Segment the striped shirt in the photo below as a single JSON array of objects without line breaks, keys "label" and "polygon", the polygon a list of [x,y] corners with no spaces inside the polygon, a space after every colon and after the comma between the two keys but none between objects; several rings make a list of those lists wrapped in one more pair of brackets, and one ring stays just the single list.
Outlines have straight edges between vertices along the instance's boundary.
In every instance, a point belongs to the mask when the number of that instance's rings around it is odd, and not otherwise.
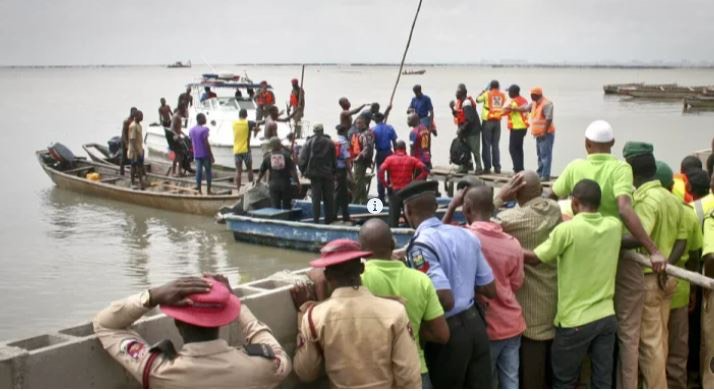
[{"label": "striped shirt", "polygon": [[[522,308],[527,327],[523,335],[530,339],[539,341],[553,339],[555,330],[553,322],[556,314],[557,304],[557,286],[556,267],[551,264],[541,264],[534,266],[526,264],[524,284],[515,295]],[[504,231],[517,239],[523,248],[532,250],[547,239],[553,228],[562,221],[561,212],[557,202],[541,197],[537,197],[520,206],[499,213],[497,217]]]}]

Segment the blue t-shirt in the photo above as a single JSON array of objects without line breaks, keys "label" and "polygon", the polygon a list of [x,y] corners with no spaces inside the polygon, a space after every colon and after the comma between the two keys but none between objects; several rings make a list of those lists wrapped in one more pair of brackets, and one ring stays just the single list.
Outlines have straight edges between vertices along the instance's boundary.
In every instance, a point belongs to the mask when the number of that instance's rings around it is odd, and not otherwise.
[{"label": "blue t-shirt", "polygon": [[438,218],[430,218],[419,225],[407,250],[407,259],[409,266],[426,273],[431,279],[436,290],[451,290],[454,300],[454,307],[445,314],[447,318],[470,308],[474,305],[475,288],[486,285],[494,280],[494,275],[481,250],[480,240],[464,228],[442,223]]},{"label": "blue t-shirt", "polygon": [[413,97],[409,106],[410,109],[414,109],[420,119],[428,116],[430,111],[433,111],[433,108],[431,100],[428,96],[424,95],[420,97]]},{"label": "blue t-shirt", "polygon": [[387,151],[391,151],[392,147],[392,142],[397,140],[397,135],[395,129],[391,125],[383,123],[378,124],[372,129],[374,133],[375,139],[375,147],[377,151],[383,152]]},{"label": "blue t-shirt", "polygon": [[337,144],[339,144],[339,153],[336,160],[336,166],[338,169],[342,169],[346,168],[346,162],[350,157],[348,145],[349,143],[347,138],[342,135],[337,135]]}]

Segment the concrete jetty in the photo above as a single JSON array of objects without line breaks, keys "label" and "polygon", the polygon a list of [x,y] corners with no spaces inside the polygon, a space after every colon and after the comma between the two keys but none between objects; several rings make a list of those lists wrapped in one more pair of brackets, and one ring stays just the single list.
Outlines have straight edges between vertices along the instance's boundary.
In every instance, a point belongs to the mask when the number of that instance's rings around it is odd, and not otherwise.
[{"label": "concrete jetty", "polygon": [[[28,338],[0,343],[0,388],[141,388],[140,384],[105,352],[94,332],[91,322]],[[297,315],[289,291],[294,281],[303,278],[308,268],[287,274],[287,278],[271,277],[234,287],[234,292],[251,310],[257,318],[269,326],[277,339],[290,355],[294,354],[297,330]],[[151,344],[167,337],[171,339],[178,350],[183,343],[172,321],[155,308],[135,324],[134,328]],[[240,346],[245,342],[236,322],[221,328],[220,336],[233,346]],[[292,373],[281,386],[288,387],[298,385],[298,380]]]}]

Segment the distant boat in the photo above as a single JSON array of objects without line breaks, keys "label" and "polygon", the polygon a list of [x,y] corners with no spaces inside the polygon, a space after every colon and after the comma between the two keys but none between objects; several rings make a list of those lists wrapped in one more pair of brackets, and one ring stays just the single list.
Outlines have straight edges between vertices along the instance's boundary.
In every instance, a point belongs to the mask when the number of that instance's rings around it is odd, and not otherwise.
[{"label": "distant boat", "polygon": [[714,110],[714,95],[707,95],[703,94],[684,98],[683,104],[684,106],[684,112],[703,111],[709,111]]},{"label": "distant boat", "polygon": [[421,75],[425,74],[426,70],[422,69],[418,70],[404,70],[402,73],[402,75]]},{"label": "distant boat", "polygon": [[708,86],[681,86],[677,84],[655,84],[633,83],[615,84],[603,86],[604,94],[613,94],[645,99],[674,99],[674,100],[706,93]]},{"label": "distant boat", "polygon": [[175,63],[171,64],[168,65],[167,68],[191,68],[191,62],[190,60],[185,63],[183,63],[180,61],[176,61]]}]

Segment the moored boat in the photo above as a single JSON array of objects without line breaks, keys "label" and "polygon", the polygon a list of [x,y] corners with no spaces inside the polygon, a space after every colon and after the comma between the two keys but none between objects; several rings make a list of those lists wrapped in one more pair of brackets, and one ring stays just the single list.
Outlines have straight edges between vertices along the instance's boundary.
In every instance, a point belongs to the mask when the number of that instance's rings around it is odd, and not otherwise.
[{"label": "moored boat", "polygon": [[185,63],[184,63],[180,61],[176,61],[175,63],[167,65],[167,68],[191,68],[191,62],[190,60]]},{"label": "moored boat", "polygon": [[426,70],[422,69],[418,69],[420,70],[404,70],[402,73],[402,75],[421,75],[425,74]]},{"label": "moored boat", "polygon": [[173,178],[152,174],[147,174],[145,190],[136,189],[130,184],[129,175],[120,176],[119,167],[78,159],[70,162],[60,163],[46,150],[42,150],[35,153],[38,160],[43,169],[50,178],[58,187],[84,194],[150,207],[178,212],[205,215],[213,215],[224,206],[234,204],[243,196],[235,191],[232,185],[216,183],[212,185],[212,194],[200,194],[194,189],[195,183],[191,178]]},{"label": "moored boat", "polygon": [[708,95],[698,95],[684,98],[683,103],[684,109],[683,107],[684,112],[701,111],[710,110],[714,110],[714,96]]},{"label": "moored boat", "polygon": [[643,99],[670,100],[669,99],[675,100],[705,93],[711,86],[682,86],[675,84],[643,84],[631,83],[633,84],[611,85],[607,85],[603,87],[606,94],[614,94]]}]

